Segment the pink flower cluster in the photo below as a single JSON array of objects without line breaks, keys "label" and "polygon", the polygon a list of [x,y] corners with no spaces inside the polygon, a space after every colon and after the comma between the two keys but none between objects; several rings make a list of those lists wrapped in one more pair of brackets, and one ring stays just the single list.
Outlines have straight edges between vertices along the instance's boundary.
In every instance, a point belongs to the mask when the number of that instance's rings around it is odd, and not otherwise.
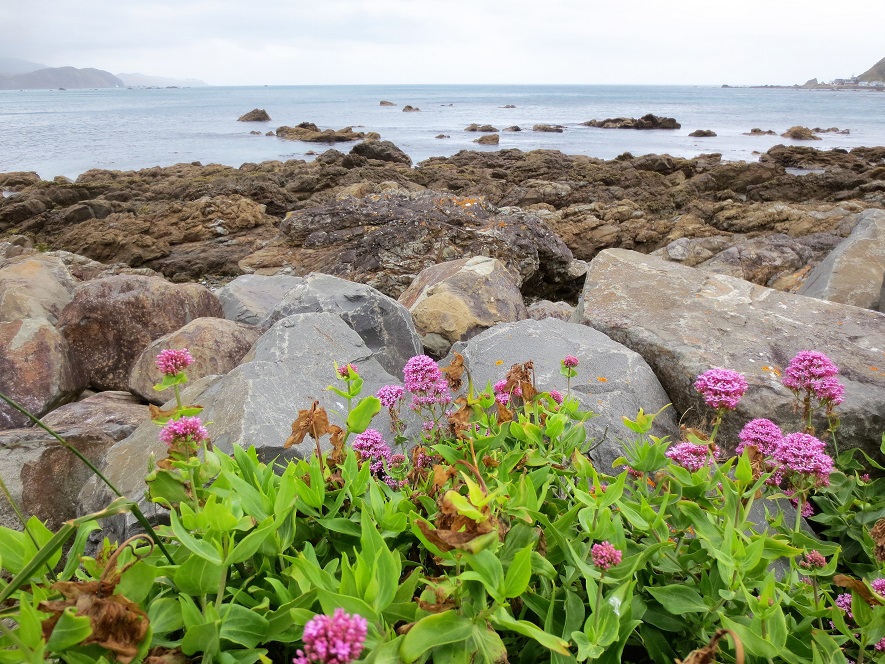
[{"label": "pink flower cluster", "polygon": [[549,392],[550,396],[556,403],[561,405],[563,401],[563,395],[559,391],[555,390],[550,390]]},{"label": "pink flower cluster", "polygon": [[193,363],[194,359],[187,349],[165,349],[158,354],[156,360],[156,366],[164,375],[173,376],[182,371]]},{"label": "pink flower cluster", "polygon": [[773,422],[764,418],[759,418],[750,421],[743,428],[739,434],[739,443],[736,449],[737,454],[741,454],[747,445],[754,445],[764,456],[771,456],[783,437],[781,429]]},{"label": "pink flower cluster", "polygon": [[427,355],[418,355],[409,359],[403,370],[405,389],[412,394],[411,408],[416,411],[425,406],[431,406],[439,404],[445,405],[451,402],[451,396],[448,384],[436,362]]},{"label": "pink flower cluster", "polygon": [[826,354],[820,352],[807,350],[798,352],[784,371],[783,384],[797,394],[803,390],[812,395],[820,402],[835,405],[843,403],[845,387],[835,377],[838,373],[838,368]]},{"label": "pink flower cluster", "polygon": [[380,432],[374,429],[369,428],[362,433],[356,436],[352,445],[353,450],[359,452],[362,459],[370,463],[370,470],[376,474],[382,471],[391,458],[392,451]]},{"label": "pink flower cluster", "polygon": [[403,399],[404,393],[404,388],[397,385],[385,385],[376,392],[376,396],[384,407],[391,408],[397,405],[398,402]]},{"label": "pink flower cluster", "polygon": [[292,664],[347,664],[359,658],[364,646],[367,630],[367,620],[358,614],[350,615],[340,608],[336,608],[332,617],[319,614],[306,623],[302,639],[305,647],[297,652]]},{"label": "pink flower cluster", "polygon": [[348,378],[350,371],[356,374],[359,374],[358,368],[354,365],[348,363],[338,367],[337,374],[342,378]]},{"label": "pink flower cluster", "polygon": [[564,367],[573,369],[578,366],[579,361],[576,356],[568,355],[562,361]]},{"label": "pink flower cluster", "polygon": [[593,545],[591,549],[591,557],[593,565],[599,569],[605,571],[619,564],[622,559],[622,552],[614,547],[610,542],[601,542]]},{"label": "pink flower cluster", "polygon": [[813,550],[809,552],[808,551],[798,565],[807,569],[820,569],[826,566],[826,559],[818,550]]},{"label": "pink flower cluster", "polygon": [[193,417],[185,416],[175,420],[171,420],[167,422],[159,432],[159,439],[170,447],[177,443],[183,442],[190,443],[198,443],[208,439],[208,434],[199,417]]},{"label": "pink flower cluster", "polygon": [[669,458],[674,462],[692,472],[695,472],[709,463],[711,459],[709,446],[705,445],[697,445],[690,442],[683,441],[668,448],[665,454]]},{"label": "pink flower cluster", "polygon": [[774,476],[779,480],[785,475],[796,474],[808,479],[814,479],[817,484],[825,486],[829,485],[829,476],[833,467],[833,460],[825,452],[826,444],[808,433],[794,433],[786,436],[781,440],[770,456],[778,466]]},{"label": "pink flower cluster", "polygon": [[707,405],[715,409],[725,409],[730,410],[734,409],[749,387],[742,374],[731,370],[720,368],[712,368],[698,376],[695,382],[694,387],[704,398]]}]

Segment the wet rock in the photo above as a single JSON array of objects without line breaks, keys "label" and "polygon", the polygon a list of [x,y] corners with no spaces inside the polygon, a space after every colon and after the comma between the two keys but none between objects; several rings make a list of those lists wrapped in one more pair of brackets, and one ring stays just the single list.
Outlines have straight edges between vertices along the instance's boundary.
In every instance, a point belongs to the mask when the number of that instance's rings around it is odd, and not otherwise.
[{"label": "wet rock", "polygon": [[412,162],[411,158],[393,143],[389,141],[384,141],[377,140],[373,141],[366,141],[358,144],[352,149],[350,154],[380,161],[411,166]]},{"label": "wet rock", "polygon": [[781,137],[788,138],[795,140],[822,140],[812,132],[812,130],[806,127],[798,126],[793,126],[785,132],[781,134]]},{"label": "wet rock", "polygon": [[639,118],[629,118],[623,117],[613,118],[609,118],[602,120],[591,120],[581,123],[584,126],[600,128],[635,129],[645,130],[650,129],[680,129],[682,125],[673,118],[663,117],[651,114],[647,114]]},{"label": "wet rock", "polygon": [[379,102],[379,106],[392,107],[396,106],[396,104],[392,102],[384,100],[383,100]]},{"label": "wet rock", "polygon": [[278,137],[288,140],[323,143],[351,142],[365,138],[365,134],[361,132],[354,132],[351,126],[336,130],[330,129],[320,130],[318,126],[309,122],[303,122],[294,127],[282,126],[275,131]]},{"label": "wet rock", "polygon": [[265,109],[256,108],[238,118],[238,122],[266,122],[271,121],[271,118]]},{"label": "wet rock", "polygon": [[565,127],[561,125],[539,124],[533,125],[533,131],[539,132],[556,133],[563,133]]},{"label": "wet rock", "polygon": [[202,317],[223,317],[223,311],[216,297],[205,288],[196,284],[174,285],[159,278],[122,275],[87,282],[77,287],[73,299],[62,312],[59,318],[59,327],[88,385],[100,390],[128,390],[131,368],[148,343],[163,335],[177,330],[192,320]]},{"label": "wet rock", "polygon": [[493,126],[489,124],[481,125],[474,123],[472,123],[464,129],[464,131],[471,132],[498,132],[499,130]]},{"label": "wet rock", "polygon": [[509,132],[518,132],[522,131],[522,128],[518,126],[514,125],[515,126],[510,126],[503,129],[502,131]]},{"label": "wet rock", "polygon": [[776,132],[772,130],[763,130],[760,128],[753,128],[748,132],[743,135],[757,136],[772,135],[776,135]]},{"label": "wet rock", "polygon": [[717,135],[715,131],[709,130],[699,130],[692,131],[689,135],[691,137],[716,137]]},{"label": "wet rock", "polygon": [[419,112],[421,108],[414,107],[410,105],[405,105],[402,110],[404,112]]},{"label": "wet rock", "polygon": [[132,367],[129,379],[129,391],[152,403],[161,404],[169,398],[169,392],[157,392],[152,387],[164,378],[156,365],[156,357],[163,350],[169,348],[178,349],[187,348],[195,362],[187,370],[189,380],[195,380],[210,375],[224,375],[240,364],[242,359],[261,335],[261,329],[221,318],[197,318],[178,330],[155,339],[141,352]]},{"label": "wet rock", "polygon": [[500,141],[500,136],[497,134],[488,134],[474,140],[473,142],[478,144],[485,145],[498,145]]}]

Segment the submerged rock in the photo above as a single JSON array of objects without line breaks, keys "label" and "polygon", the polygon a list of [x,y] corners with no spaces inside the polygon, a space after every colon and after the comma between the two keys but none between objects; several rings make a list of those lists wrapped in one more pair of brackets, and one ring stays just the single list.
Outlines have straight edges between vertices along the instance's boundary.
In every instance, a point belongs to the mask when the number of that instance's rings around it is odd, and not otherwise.
[{"label": "submerged rock", "polygon": [[649,113],[639,118],[629,118],[625,117],[609,118],[602,120],[591,120],[581,123],[584,126],[600,128],[635,129],[645,130],[648,129],[680,129],[682,125],[673,118],[657,116]]}]

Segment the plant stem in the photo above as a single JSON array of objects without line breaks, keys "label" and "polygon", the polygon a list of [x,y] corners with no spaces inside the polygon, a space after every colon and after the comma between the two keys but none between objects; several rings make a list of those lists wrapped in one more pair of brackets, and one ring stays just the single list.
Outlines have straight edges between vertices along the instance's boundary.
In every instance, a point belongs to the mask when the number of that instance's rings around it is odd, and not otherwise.
[{"label": "plant stem", "polygon": [[[72,453],[84,463],[100,480],[104,482],[117,497],[126,498],[101,472],[95,465],[74,446],[69,443],[50,427],[46,425],[39,419],[13,400],[0,391],[0,399],[27,417],[52,436],[65,448]],[[162,543],[153,528],[137,505],[133,503],[131,509],[138,522],[152,537],[171,565],[176,563]]]},{"label": "plant stem", "polygon": [[711,449],[715,442],[725,409],[723,408],[719,408],[716,413],[716,417],[714,421],[713,429],[709,439],[708,444],[710,445]]},{"label": "plant stem", "polygon": [[600,570],[600,579],[597,588],[597,593],[594,611],[594,621],[597,633],[598,633],[599,627],[600,613],[603,595],[603,581],[605,574],[605,570]]}]

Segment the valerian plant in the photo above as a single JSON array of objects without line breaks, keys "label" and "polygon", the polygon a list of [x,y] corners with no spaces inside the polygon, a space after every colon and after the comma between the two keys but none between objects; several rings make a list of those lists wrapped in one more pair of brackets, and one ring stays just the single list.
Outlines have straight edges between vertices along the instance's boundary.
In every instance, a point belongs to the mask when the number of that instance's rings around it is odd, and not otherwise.
[{"label": "valerian plant", "polygon": [[[834,435],[840,393],[823,354],[800,353],[785,377],[803,415],[804,431],[785,432],[768,419],[748,422],[737,441],[722,441],[719,426],[749,389],[743,375],[717,367],[700,375],[695,386],[713,412],[711,432],[690,430],[677,442],[651,435],[657,415],[641,411],[622,420],[630,436],[614,469],[597,468],[591,461],[585,423],[593,414],[583,410],[570,389],[583,359],[569,355],[560,362],[564,385],[537,385],[532,362],[513,365],[497,383],[476,387],[460,356],[444,369],[427,356],[416,356],[404,368],[404,382],[365,396],[358,366],[336,366],[332,391],[347,402],[347,412],[327,414],[317,401],[297,413],[287,445],[303,451],[303,459],[262,463],[254,448],[235,447],[229,456],[211,446],[211,425],[178,396],[191,358],[184,350],[168,350],[157,361],[165,377],[157,389],[174,389],[175,409],[153,413],[169,453],[147,475],[147,497],[168,511],[168,524],[119,545],[107,541],[91,558],[83,555],[86,539],[105,515],[134,507],[122,499],[101,513],[70,522],[54,535],[32,517],[23,532],[2,530],[0,552],[7,580],[0,582],[3,615],[0,662],[43,661],[48,657],[71,662],[281,662],[339,664],[350,662],[655,662],[779,662],[816,664],[877,661],[885,647],[885,501],[877,461],[845,451],[833,461],[813,431],[813,416],[822,411]],[[382,409],[389,415],[389,431],[372,420]],[[62,567],[61,544],[77,535]],[[418,418],[420,431],[411,435],[406,423]],[[109,614],[121,618],[110,631]],[[723,454],[737,442],[736,457]]]}]

